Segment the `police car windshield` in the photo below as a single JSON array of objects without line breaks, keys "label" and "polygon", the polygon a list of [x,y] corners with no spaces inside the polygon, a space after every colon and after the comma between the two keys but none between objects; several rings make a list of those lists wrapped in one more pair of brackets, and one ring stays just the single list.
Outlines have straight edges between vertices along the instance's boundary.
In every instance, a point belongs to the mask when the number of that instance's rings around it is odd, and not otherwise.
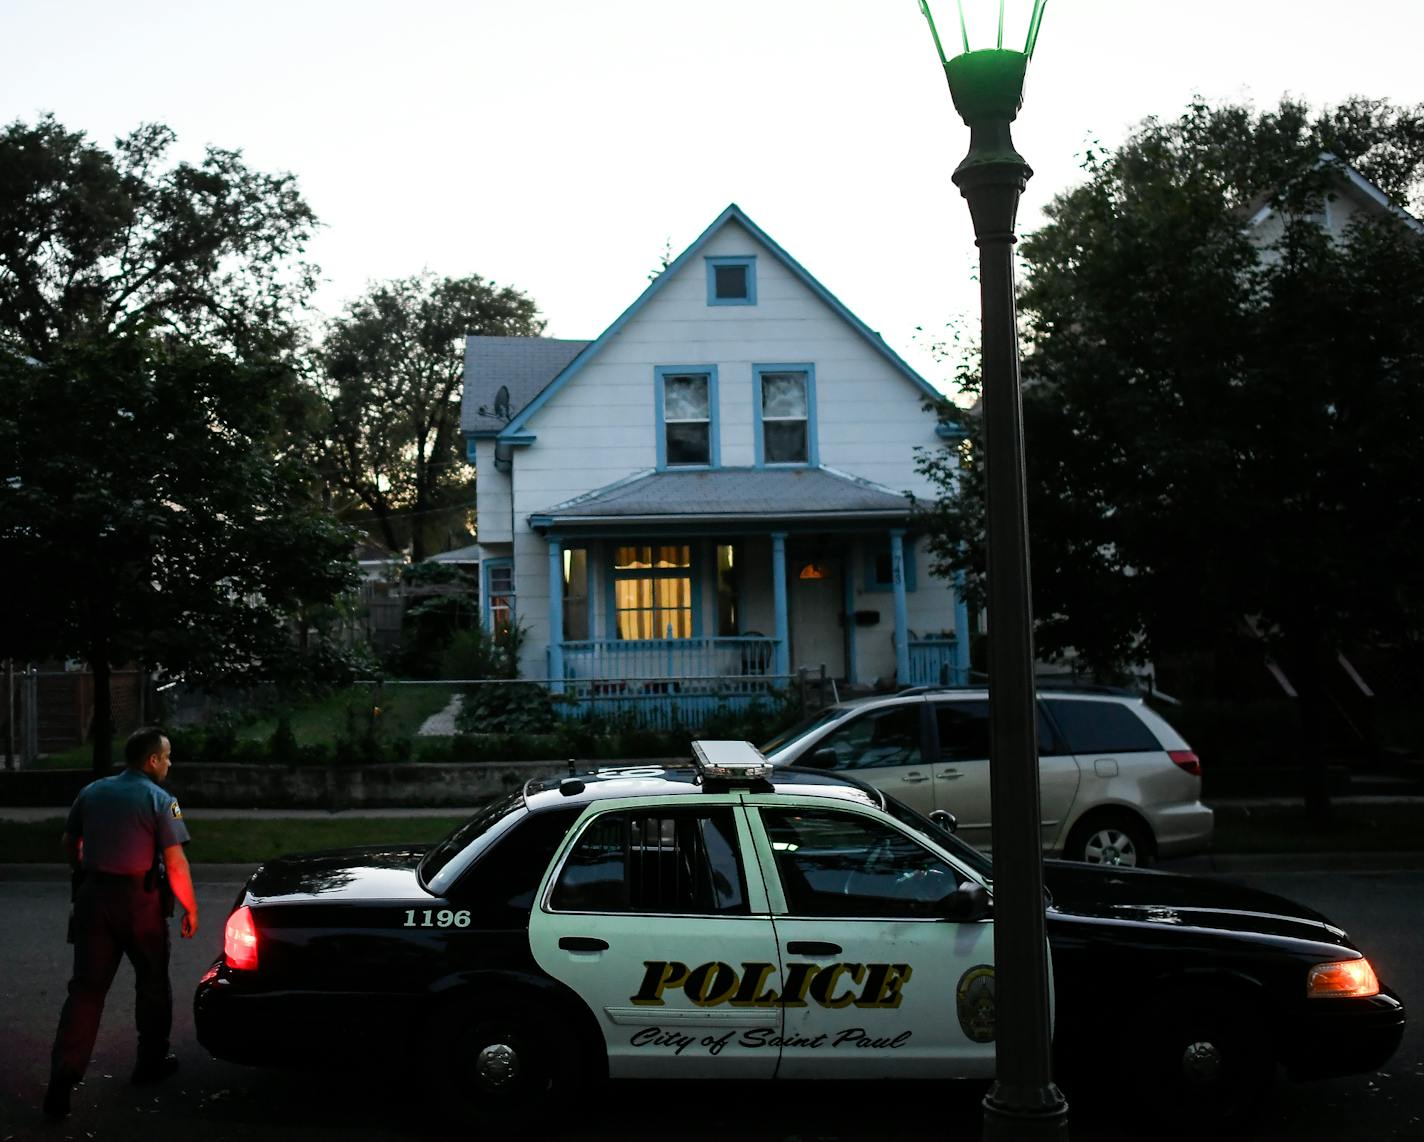
[{"label": "police car windshield", "polygon": [[422,886],[427,886],[440,870],[477,838],[483,835],[509,814],[523,807],[523,791],[519,790],[512,793],[497,797],[488,802],[467,821],[459,826],[430,850],[420,863],[418,870],[418,879]]},{"label": "police car windshield", "polygon": [[987,881],[992,881],[993,869],[991,860],[972,846],[888,794],[882,793],[885,811],[901,823],[913,829],[942,848],[948,850]]}]

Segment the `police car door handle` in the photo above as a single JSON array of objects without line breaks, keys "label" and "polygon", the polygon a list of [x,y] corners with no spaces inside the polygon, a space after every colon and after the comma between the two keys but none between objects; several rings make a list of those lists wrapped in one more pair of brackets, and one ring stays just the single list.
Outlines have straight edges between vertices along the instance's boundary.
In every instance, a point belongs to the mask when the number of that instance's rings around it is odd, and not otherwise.
[{"label": "police car door handle", "polygon": [[787,944],[787,951],[791,954],[819,957],[826,956],[839,956],[842,952],[842,948],[838,945],[828,942],[806,941],[792,941]]},{"label": "police car door handle", "polygon": [[562,950],[574,952],[596,952],[608,950],[609,946],[607,942],[601,939],[588,937],[576,937],[567,936],[559,938],[558,947]]}]

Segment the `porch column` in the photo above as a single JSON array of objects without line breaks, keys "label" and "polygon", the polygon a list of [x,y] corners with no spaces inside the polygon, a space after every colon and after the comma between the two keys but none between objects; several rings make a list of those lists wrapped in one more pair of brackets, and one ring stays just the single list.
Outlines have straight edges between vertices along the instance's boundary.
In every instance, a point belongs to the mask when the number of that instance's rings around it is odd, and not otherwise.
[{"label": "porch column", "polygon": [[855,619],[855,587],[852,548],[848,548],[843,561],[845,650],[846,658],[846,681],[852,685],[858,683],[856,626]]},{"label": "porch column", "polygon": [[548,540],[549,566],[549,628],[548,663],[551,693],[564,693],[563,636],[563,554],[561,542],[552,536]]},{"label": "porch column", "polygon": [[771,534],[773,572],[775,632],[774,674],[785,677],[790,674],[788,604],[787,596],[785,532],[775,532]]},{"label": "porch column", "polygon": [[954,628],[956,641],[954,651],[954,680],[957,685],[969,685],[970,646],[969,613],[964,597],[965,587],[965,578],[963,572],[957,572],[954,578],[955,601],[954,606]]},{"label": "porch column", "polygon": [[890,537],[895,624],[896,670],[897,687],[910,686],[910,663],[908,641],[908,620],[905,584],[903,529],[891,529]]}]

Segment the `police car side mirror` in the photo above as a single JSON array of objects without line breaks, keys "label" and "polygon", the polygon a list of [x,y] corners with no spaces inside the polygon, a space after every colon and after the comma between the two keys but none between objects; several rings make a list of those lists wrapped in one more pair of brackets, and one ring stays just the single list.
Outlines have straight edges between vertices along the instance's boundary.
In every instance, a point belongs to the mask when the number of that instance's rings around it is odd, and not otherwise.
[{"label": "police car side mirror", "polygon": [[929,818],[932,822],[951,834],[957,832],[957,816],[945,809],[936,809],[929,814]]},{"label": "police car side mirror", "polygon": [[988,916],[990,912],[990,898],[983,886],[974,881],[963,883],[943,900],[943,914],[946,919],[958,922],[972,922],[980,920]]}]

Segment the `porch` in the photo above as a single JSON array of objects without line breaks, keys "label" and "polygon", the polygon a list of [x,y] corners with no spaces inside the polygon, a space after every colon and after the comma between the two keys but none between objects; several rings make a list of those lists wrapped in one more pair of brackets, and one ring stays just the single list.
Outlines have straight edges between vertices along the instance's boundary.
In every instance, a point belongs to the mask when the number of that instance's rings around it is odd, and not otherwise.
[{"label": "porch", "polygon": [[[760,636],[677,639],[568,641],[548,649],[550,688],[562,696],[565,716],[577,718],[630,714],[644,727],[665,728],[675,724],[697,725],[722,712],[743,710],[755,701],[776,702],[801,680],[800,673],[776,672],[777,640]],[[904,684],[915,686],[954,685],[967,683],[967,671],[957,665],[957,640],[950,636],[908,640],[909,673]],[[562,677],[553,673],[555,660],[562,661]],[[829,679],[832,693],[837,680]]]},{"label": "porch", "polygon": [[[647,708],[657,699],[682,704],[685,723],[696,724],[702,709],[739,705],[787,688],[801,671],[866,689],[951,683],[967,673],[964,647],[954,635],[968,623],[952,585],[933,577],[927,552],[912,529],[908,500],[865,482],[815,468],[796,471],[657,472],[530,517],[531,528],[546,542],[547,576],[529,591],[548,602],[534,638],[545,633],[543,673],[569,706]],[[917,637],[911,625],[938,633]]]}]

